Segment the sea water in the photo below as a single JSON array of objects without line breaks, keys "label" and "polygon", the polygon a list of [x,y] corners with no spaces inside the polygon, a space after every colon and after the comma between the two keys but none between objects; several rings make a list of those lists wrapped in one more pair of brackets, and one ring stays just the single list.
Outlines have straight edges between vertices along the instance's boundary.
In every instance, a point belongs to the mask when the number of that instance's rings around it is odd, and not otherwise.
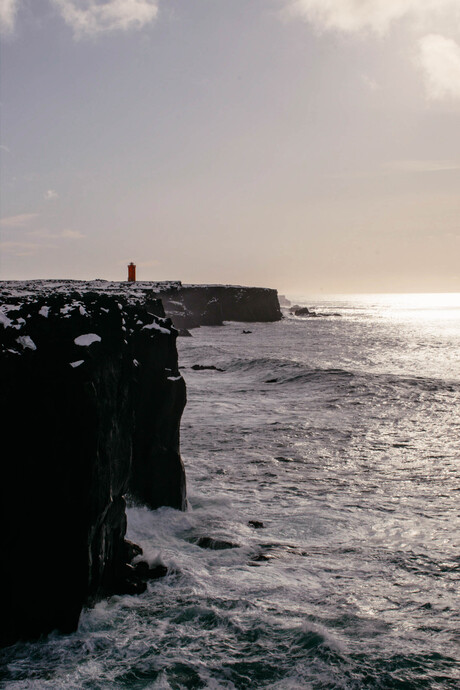
[{"label": "sea water", "polygon": [[[230,324],[193,330],[193,337],[178,340],[182,370],[188,389],[188,403],[183,417],[181,442],[188,483],[189,510],[184,513],[165,508],[154,512],[134,506],[129,509],[129,537],[141,545],[150,564],[163,562],[171,571],[164,579],[149,583],[145,595],[113,597],[84,612],[78,632],[67,636],[53,634],[43,641],[17,644],[1,652],[1,687],[73,689],[266,688],[367,688],[460,688],[460,522],[460,295],[444,295],[359,296],[296,300],[324,316],[300,318],[288,314],[280,323]],[[194,363],[217,368],[192,370]]]}]

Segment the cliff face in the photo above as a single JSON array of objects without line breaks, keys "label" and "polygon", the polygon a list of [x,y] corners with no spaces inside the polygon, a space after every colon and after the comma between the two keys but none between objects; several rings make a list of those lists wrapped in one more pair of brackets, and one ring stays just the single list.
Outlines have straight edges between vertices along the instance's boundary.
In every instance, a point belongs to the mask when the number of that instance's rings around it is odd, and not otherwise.
[{"label": "cliff face", "polygon": [[[273,289],[252,287],[217,285],[188,285],[174,284],[168,289],[162,289],[161,298],[166,314],[170,317],[177,328],[193,328],[202,325],[221,325],[225,321],[253,322],[258,321],[276,321],[282,318],[277,292]],[[154,290],[152,294],[159,297],[159,293]]]},{"label": "cliff face", "polygon": [[133,555],[124,540],[126,521],[124,494],[128,493],[153,508],[166,504],[182,510],[185,506],[185,473],[179,453],[179,422],[185,402],[185,384],[178,371],[175,341],[177,333],[163,317],[161,303],[151,303],[157,316],[150,314],[138,300],[127,294],[76,290],[70,287],[17,294],[8,287],[3,290],[3,305],[0,311],[0,416],[4,430],[0,476],[1,519],[4,561],[0,581],[1,643],[5,645],[18,639],[36,636],[56,628],[64,632],[76,629],[82,607],[110,593],[139,591],[141,587],[128,564]]}]

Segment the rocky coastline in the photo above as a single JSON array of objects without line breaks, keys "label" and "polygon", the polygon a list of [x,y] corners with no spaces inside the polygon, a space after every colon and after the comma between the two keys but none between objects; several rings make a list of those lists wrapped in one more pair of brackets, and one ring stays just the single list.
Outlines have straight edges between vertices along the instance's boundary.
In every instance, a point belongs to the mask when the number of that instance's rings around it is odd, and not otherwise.
[{"label": "rocky coastline", "polygon": [[153,509],[163,506],[186,509],[186,480],[179,447],[179,426],[186,399],[185,383],[179,371],[176,344],[177,331],[171,320],[171,295],[179,296],[189,319],[183,328],[201,325],[196,318],[213,305],[216,324],[226,318],[273,320],[281,317],[275,291],[219,286],[184,287],[179,283],[112,283],[105,281],[7,281],[0,283],[0,413],[4,429],[0,489],[4,555],[0,576],[1,646],[46,634],[55,629],[67,633],[76,630],[82,608],[114,593],[136,593],[144,591],[146,578],[160,576],[140,560],[140,549],[126,540],[126,496]]}]

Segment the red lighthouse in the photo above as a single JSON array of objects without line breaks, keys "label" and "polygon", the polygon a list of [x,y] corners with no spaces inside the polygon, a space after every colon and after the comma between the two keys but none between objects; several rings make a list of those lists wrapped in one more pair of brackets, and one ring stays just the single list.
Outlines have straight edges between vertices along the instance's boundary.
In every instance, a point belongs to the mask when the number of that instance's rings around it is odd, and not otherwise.
[{"label": "red lighthouse", "polygon": [[128,266],[128,282],[135,282],[136,280],[136,266],[132,261]]}]

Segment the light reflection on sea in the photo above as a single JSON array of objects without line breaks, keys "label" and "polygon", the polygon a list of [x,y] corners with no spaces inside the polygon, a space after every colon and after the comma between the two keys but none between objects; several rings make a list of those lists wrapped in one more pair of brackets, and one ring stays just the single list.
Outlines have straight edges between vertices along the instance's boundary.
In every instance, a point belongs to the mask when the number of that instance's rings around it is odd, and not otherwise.
[{"label": "light reflection on sea", "polygon": [[[317,297],[296,297],[299,303],[308,305],[318,312],[331,313],[340,313],[342,318],[357,324],[356,337],[346,338],[344,343],[340,336],[340,326],[332,316],[329,328],[323,323],[317,326],[318,331],[329,330],[338,340],[334,355],[346,365],[359,368],[366,367],[387,373],[393,371],[398,374],[406,373],[415,376],[432,376],[460,380],[460,293],[384,294]],[[359,342],[359,347],[352,351]],[[329,340],[327,353],[331,344]]]}]

